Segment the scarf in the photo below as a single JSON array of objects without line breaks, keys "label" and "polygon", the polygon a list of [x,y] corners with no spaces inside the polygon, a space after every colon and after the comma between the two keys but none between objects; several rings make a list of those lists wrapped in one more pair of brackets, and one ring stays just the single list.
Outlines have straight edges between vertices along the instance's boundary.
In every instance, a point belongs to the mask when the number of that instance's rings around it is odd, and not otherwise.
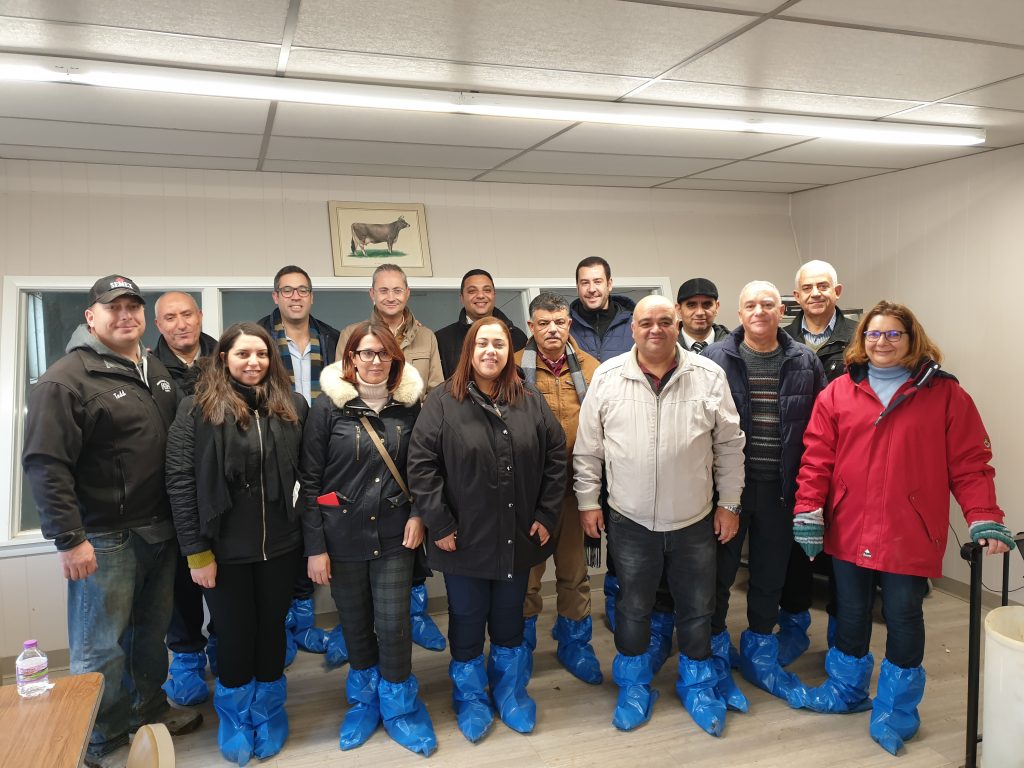
[{"label": "scarf", "polygon": [[[323,358],[321,352],[321,336],[311,323],[309,327],[310,335],[310,400],[314,402],[321,392],[320,385],[320,377],[323,367]],[[295,376],[291,354],[288,345],[289,343],[279,309],[275,308],[272,317],[272,321],[274,337],[278,346],[279,355],[293,385],[295,384]]]}]

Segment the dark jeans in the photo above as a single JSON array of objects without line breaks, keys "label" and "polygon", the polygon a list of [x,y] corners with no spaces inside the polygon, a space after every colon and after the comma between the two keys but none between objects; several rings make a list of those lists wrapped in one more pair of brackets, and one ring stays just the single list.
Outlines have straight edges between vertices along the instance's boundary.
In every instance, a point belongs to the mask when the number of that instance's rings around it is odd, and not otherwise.
[{"label": "dark jeans", "polygon": [[296,549],[270,560],[241,564],[218,564],[215,587],[203,591],[217,628],[219,676],[221,684],[230,688],[242,686],[254,678],[260,682],[273,682],[283,675],[285,654],[285,619],[292,597],[297,560],[302,559],[300,550]]},{"label": "dark jeans", "polygon": [[664,572],[674,603],[674,612],[680,652],[697,661],[710,657],[710,622],[714,605],[716,540],[714,535],[713,514],[690,526],[673,531],[655,532],[612,510],[608,521],[615,541],[620,591],[616,609],[615,645],[620,653],[631,656],[645,653],[650,643],[650,618],[655,605],[657,591]]},{"label": "dark jeans", "polygon": [[835,616],[835,587],[832,569],[831,556],[823,552],[818,554],[812,563],[799,545],[794,541],[791,547],[785,582],[780,600],[780,607],[790,613],[799,613],[809,610],[813,601],[814,573],[826,574],[828,581],[828,602],[825,608],[830,615]]},{"label": "dark jeans", "polygon": [[877,585],[881,590],[883,616],[887,627],[886,658],[894,665],[904,668],[919,667],[923,660],[925,640],[923,602],[927,589],[927,578],[871,570],[837,558],[832,558],[837,592],[837,614],[836,647],[844,653],[859,658],[868,653],[872,629],[872,611]]},{"label": "dark jeans", "polygon": [[724,545],[718,545],[717,572],[717,596],[711,632],[717,634],[725,630],[731,589],[739,567],[743,540],[749,530],[749,579],[747,599],[747,617],[749,628],[756,633],[769,634],[774,630],[791,551],[793,519],[792,512],[784,506],[781,496],[781,484],[777,481],[761,481],[748,479],[742,495],[742,508],[739,531],[733,539]]},{"label": "dark jeans", "polygon": [[72,673],[100,672],[104,678],[104,687],[89,745],[89,754],[99,757],[127,742],[129,729],[149,722],[169,706],[161,687],[167,676],[168,662],[164,641],[170,616],[177,545],[174,539],[151,545],[129,530],[87,536],[95,551],[98,569],[87,578],[68,582],[68,630]]},{"label": "dark jeans", "polygon": [[413,551],[406,550],[391,557],[375,559],[363,562],[331,561],[331,593],[337,607],[351,667],[358,670],[367,669],[379,663],[382,679],[396,683],[406,680],[411,674],[410,594],[414,557]]},{"label": "dark jeans", "polygon": [[[174,653],[193,653],[203,651],[207,641],[202,630],[204,616],[202,588],[192,580],[186,557],[178,555],[174,581],[173,604],[171,619],[166,638],[167,647]],[[210,635],[214,633],[212,619],[207,628]]]},{"label": "dark jeans", "polygon": [[485,627],[492,645],[516,648],[523,643],[523,611],[530,570],[513,573],[512,580],[494,580],[444,574],[449,610],[448,638],[452,658],[456,661],[469,661],[483,654]]}]

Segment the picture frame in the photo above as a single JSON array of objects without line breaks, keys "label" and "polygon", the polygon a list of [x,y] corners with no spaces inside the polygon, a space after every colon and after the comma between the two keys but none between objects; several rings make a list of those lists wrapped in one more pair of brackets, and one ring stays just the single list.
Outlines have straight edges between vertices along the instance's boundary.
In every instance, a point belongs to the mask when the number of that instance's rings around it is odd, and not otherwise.
[{"label": "picture frame", "polygon": [[328,207],[335,276],[371,276],[376,268],[382,264],[389,263],[398,265],[410,276],[432,276],[432,266],[427,233],[425,206],[421,203],[403,203],[328,201]]}]

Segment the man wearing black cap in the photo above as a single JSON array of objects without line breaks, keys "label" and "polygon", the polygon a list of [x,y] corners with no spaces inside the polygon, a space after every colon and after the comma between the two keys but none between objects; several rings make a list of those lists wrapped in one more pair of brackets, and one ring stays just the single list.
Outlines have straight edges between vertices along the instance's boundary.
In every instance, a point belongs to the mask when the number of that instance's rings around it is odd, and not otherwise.
[{"label": "man wearing black cap", "polygon": [[203,721],[200,712],[170,709],[162,688],[168,667],[164,638],[170,618],[177,547],[164,483],[166,431],[175,414],[176,390],[167,368],[139,344],[145,329],[144,300],[137,285],[125,276],[111,275],[98,280],[91,289],[84,323],[75,331],[64,355],[41,376],[29,396],[23,463],[39,513],[44,536],[55,541],[68,587],[68,626],[72,673],[100,672],[106,681],[85,761],[88,766],[123,766],[127,757],[128,733],[147,723],[164,722],[172,734],[189,733]]},{"label": "man wearing black cap", "polygon": [[713,282],[705,278],[693,278],[684,282],[678,290],[676,308],[680,323],[679,343],[688,351],[698,353],[708,345],[725,337],[730,331],[725,326],[713,323],[720,309],[718,289]]}]

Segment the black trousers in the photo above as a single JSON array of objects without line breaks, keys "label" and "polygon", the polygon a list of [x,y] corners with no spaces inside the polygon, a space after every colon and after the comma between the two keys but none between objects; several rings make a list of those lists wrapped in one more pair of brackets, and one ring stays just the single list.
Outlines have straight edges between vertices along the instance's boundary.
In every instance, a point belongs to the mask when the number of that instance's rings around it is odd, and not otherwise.
[{"label": "black trousers", "polygon": [[798,613],[809,610],[813,601],[814,573],[824,573],[828,579],[828,602],[825,608],[830,615],[835,615],[836,589],[831,556],[823,552],[818,554],[812,563],[799,545],[793,542],[784,586],[780,600],[780,607],[790,613]]},{"label": "black trousers", "polygon": [[444,574],[449,606],[449,625],[448,636],[451,655],[455,661],[466,662],[479,656],[483,653],[485,629],[493,646],[518,647],[523,643],[524,616],[523,611],[530,571],[526,570],[514,573],[512,580],[496,580]]},{"label": "black trousers", "polygon": [[[184,556],[179,555],[176,567],[171,621],[167,633],[166,644],[173,653],[196,653],[204,650],[207,642],[202,630],[204,616],[203,603],[203,589],[192,580],[187,560]],[[212,618],[207,627],[208,634],[215,634]]]},{"label": "black trousers", "polygon": [[283,676],[285,654],[285,618],[291,602],[297,561],[302,560],[300,548],[268,560],[242,564],[218,564],[215,588],[203,590],[217,628],[219,673],[222,685],[233,688],[246,684],[254,678],[261,682],[271,682]]}]

